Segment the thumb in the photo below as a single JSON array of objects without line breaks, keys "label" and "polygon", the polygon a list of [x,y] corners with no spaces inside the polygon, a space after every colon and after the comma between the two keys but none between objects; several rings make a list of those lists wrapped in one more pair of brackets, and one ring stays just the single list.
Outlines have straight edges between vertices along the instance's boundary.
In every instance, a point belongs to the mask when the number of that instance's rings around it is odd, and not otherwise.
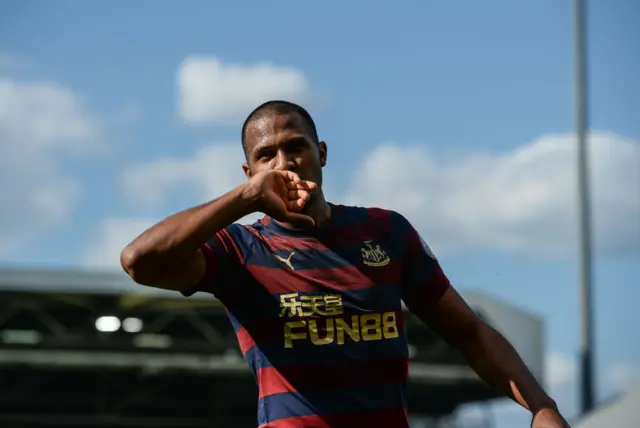
[{"label": "thumb", "polygon": [[315,222],[313,218],[307,215],[296,213],[291,212],[287,212],[286,216],[286,220],[297,227],[306,227],[311,228],[315,226]]}]

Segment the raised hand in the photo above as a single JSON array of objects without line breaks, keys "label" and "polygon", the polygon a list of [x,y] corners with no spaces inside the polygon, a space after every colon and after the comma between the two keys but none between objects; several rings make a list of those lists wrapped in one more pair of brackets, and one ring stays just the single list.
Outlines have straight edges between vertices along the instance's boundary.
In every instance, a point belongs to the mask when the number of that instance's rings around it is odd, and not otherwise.
[{"label": "raised hand", "polygon": [[252,177],[247,184],[251,187],[252,198],[256,201],[255,206],[256,210],[262,212],[279,221],[286,222],[299,226],[313,227],[315,223],[311,217],[300,213],[311,198],[311,193],[317,189],[317,184],[310,181],[303,180],[296,174],[290,171],[271,170],[259,173]]},{"label": "raised hand", "polygon": [[548,409],[541,409],[533,418],[531,427],[534,428],[570,428],[570,427],[566,420],[556,410]]}]

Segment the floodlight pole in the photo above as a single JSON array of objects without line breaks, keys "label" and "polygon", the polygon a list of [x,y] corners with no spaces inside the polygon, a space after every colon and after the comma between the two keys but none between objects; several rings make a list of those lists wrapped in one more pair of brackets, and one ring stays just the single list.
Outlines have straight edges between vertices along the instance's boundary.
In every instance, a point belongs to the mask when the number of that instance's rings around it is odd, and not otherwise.
[{"label": "floodlight pole", "polygon": [[592,410],[594,405],[593,350],[592,265],[591,219],[588,166],[588,128],[587,61],[586,0],[573,0],[574,11],[575,103],[575,122],[577,141],[577,162],[579,229],[579,273],[580,309],[581,318],[580,325],[580,393],[581,409],[583,414]]}]

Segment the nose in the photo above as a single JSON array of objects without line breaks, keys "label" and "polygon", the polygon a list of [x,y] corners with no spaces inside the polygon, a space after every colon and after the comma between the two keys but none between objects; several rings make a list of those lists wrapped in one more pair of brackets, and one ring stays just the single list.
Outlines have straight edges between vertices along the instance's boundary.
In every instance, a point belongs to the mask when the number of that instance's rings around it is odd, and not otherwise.
[{"label": "nose", "polygon": [[275,165],[274,169],[277,170],[287,171],[293,169],[295,166],[295,162],[290,158],[288,153],[284,150],[279,150],[277,155],[275,159]]}]

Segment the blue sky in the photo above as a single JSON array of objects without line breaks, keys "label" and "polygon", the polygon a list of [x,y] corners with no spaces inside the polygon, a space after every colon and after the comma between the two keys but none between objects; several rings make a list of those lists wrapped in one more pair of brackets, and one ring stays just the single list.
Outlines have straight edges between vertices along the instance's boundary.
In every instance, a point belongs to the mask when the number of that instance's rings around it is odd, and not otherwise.
[{"label": "blue sky", "polygon": [[[8,141],[6,159],[30,160],[22,167],[9,168],[6,205],[0,209],[0,260],[4,265],[109,267],[115,265],[114,249],[142,226],[182,208],[212,198],[242,180],[238,114],[231,118],[216,117],[216,108],[235,107],[240,114],[268,94],[306,101],[329,148],[326,191],[338,202],[380,205],[403,211],[433,246],[453,282],[461,287],[484,290],[543,316],[547,324],[547,346],[553,370],[572,370],[578,344],[577,273],[571,137],[573,118],[571,1],[514,1],[388,2],[306,4],[284,0],[276,7],[266,2],[127,2],[33,1],[5,1],[0,8],[0,78],[16,109],[0,110],[0,135]],[[616,377],[639,377],[640,341],[634,339],[634,326],[640,323],[635,304],[640,298],[640,177],[640,124],[638,117],[640,51],[636,21],[640,5],[632,0],[593,2],[589,18],[591,123],[594,133],[594,201],[597,230],[595,259],[597,362],[601,391],[617,389]],[[266,62],[269,76],[242,74],[254,83],[235,85],[229,76],[239,69],[250,70]],[[572,377],[556,388],[569,412],[575,411]],[[225,70],[215,92],[207,85],[211,61]],[[189,121],[198,109],[207,123]],[[48,129],[52,135],[33,135],[36,128]],[[55,108],[65,99],[69,108]],[[51,216],[42,207],[59,210]],[[173,168],[170,175],[159,160]]]}]

